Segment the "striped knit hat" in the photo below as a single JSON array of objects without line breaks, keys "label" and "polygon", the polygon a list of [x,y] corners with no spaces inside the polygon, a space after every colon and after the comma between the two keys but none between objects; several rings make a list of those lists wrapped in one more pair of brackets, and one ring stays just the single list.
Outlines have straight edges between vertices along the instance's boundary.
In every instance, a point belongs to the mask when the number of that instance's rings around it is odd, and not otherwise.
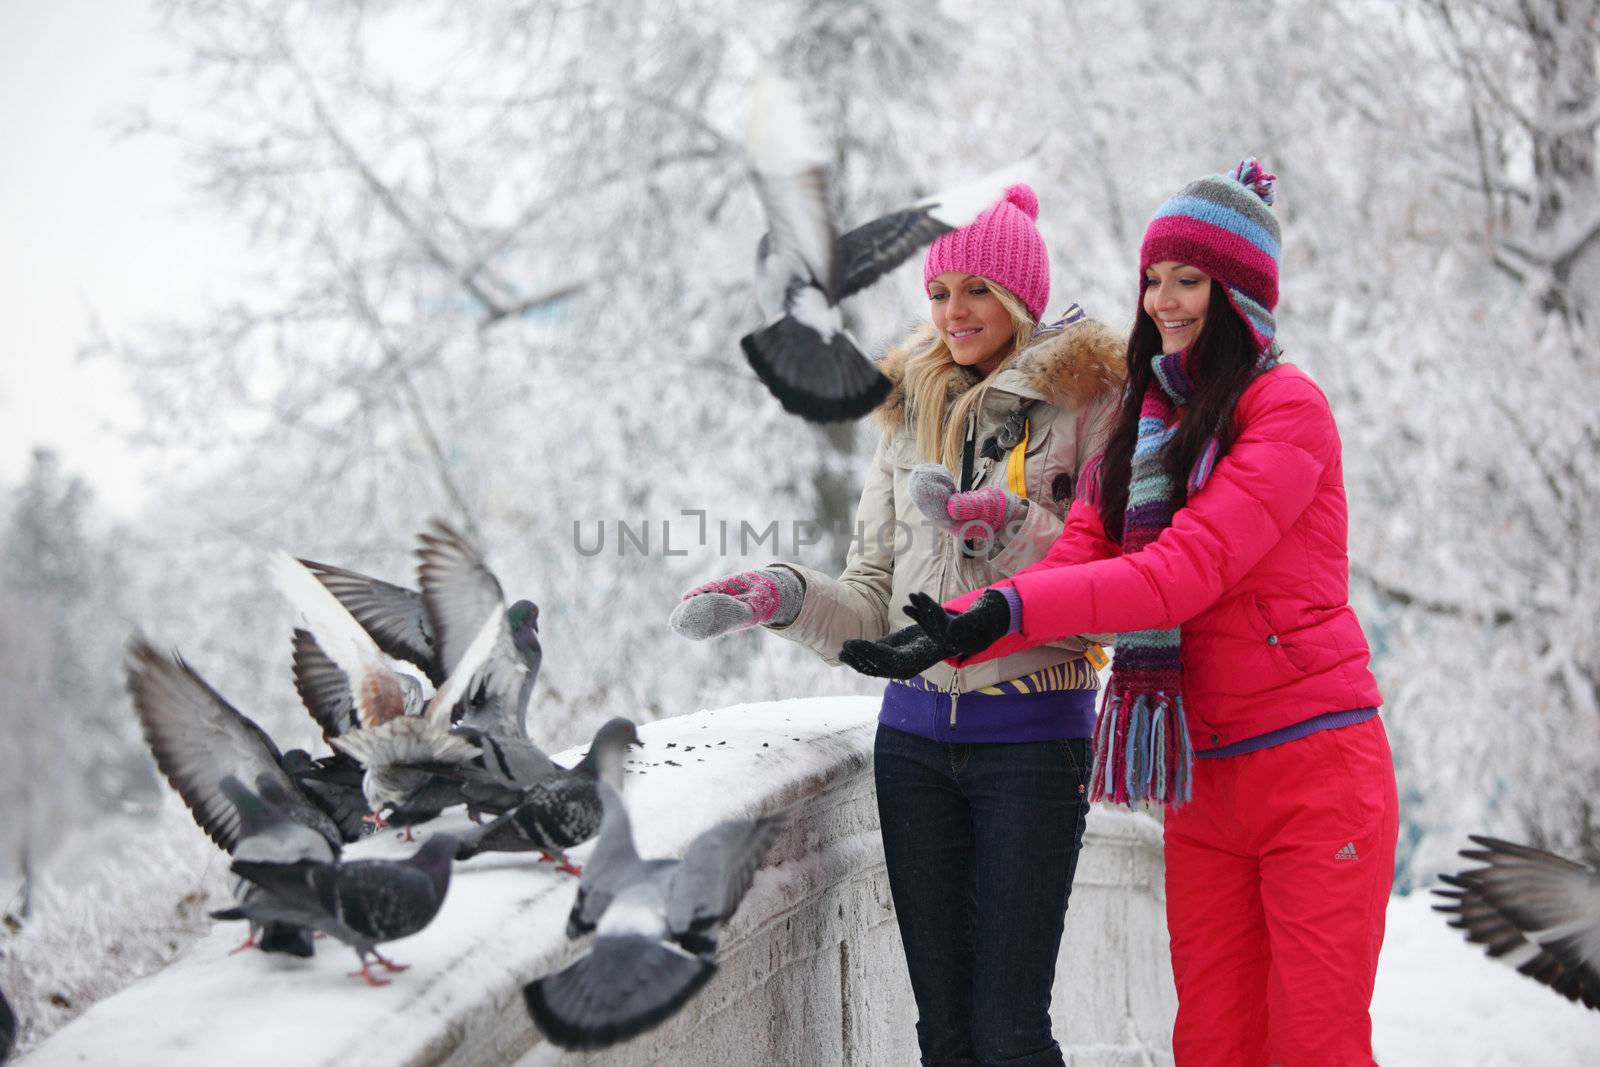
[{"label": "striped knit hat", "polygon": [[1002,198],[965,227],[942,235],[929,247],[924,268],[924,286],[941,273],[953,271],[985,278],[1003,287],[1018,298],[1037,322],[1047,306],[1050,288],[1050,269],[1047,248],[1035,224],[1039,210],[1038,198],[1030,186],[1020,182],[1007,188]]},{"label": "striped knit hat", "polygon": [[1217,281],[1255,338],[1260,356],[1275,350],[1275,322],[1273,313],[1278,300],[1280,230],[1272,209],[1276,176],[1266,173],[1254,157],[1243,160],[1231,174],[1209,176],[1190,183],[1160,207],[1147,228],[1140,251],[1140,277],[1152,263],[1174,261],[1198,268]]}]

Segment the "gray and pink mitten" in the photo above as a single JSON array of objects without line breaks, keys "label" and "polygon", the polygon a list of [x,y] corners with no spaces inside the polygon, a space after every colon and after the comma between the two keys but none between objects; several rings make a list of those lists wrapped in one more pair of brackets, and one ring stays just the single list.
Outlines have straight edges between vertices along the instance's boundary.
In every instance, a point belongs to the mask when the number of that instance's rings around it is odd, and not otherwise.
[{"label": "gray and pink mitten", "polygon": [[740,572],[715,579],[685,592],[669,620],[671,627],[682,636],[700,640],[760,625],[788,625],[797,616],[804,599],[804,587],[800,577],[786,568],[764,568]]},{"label": "gray and pink mitten", "polygon": [[971,539],[989,539],[1022,517],[1026,502],[999,486],[991,486],[963,493],[957,492],[955,477],[941,464],[921,464],[912,469],[909,487],[913,502],[929,521],[956,536]]}]

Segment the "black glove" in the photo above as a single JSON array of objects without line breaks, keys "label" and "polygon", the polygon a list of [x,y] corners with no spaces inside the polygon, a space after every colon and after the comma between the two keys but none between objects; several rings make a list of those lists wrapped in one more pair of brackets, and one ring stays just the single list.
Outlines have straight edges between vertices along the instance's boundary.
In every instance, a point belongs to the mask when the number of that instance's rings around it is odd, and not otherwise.
[{"label": "black glove", "polygon": [[913,593],[905,611],[919,626],[934,645],[949,650],[945,656],[963,658],[981,652],[1011,631],[1011,611],[1009,602],[998,590],[988,589],[968,609],[956,615],[924,593]]},{"label": "black glove", "polygon": [[950,651],[931,639],[919,625],[914,624],[889,634],[877,641],[851,640],[845,642],[839,654],[840,661],[860,673],[870,676],[904,680],[915,676],[951,655]]}]

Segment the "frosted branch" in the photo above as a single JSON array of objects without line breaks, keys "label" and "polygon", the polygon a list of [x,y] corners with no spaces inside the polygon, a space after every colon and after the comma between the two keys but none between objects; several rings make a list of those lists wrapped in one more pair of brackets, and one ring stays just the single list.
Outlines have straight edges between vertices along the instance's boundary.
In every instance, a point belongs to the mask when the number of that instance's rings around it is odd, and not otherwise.
[{"label": "frosted branch", "polygon": [[1483,608],[1422,593],[1381,577],[1366,567],[1351,562],[1351,575],[1377,593],[1402,607],[1417,609],[1431,614],[1452,618],[1487,621],[1497,628],[1513,625],[1518,619],[1518,614],[1506,607]]}]

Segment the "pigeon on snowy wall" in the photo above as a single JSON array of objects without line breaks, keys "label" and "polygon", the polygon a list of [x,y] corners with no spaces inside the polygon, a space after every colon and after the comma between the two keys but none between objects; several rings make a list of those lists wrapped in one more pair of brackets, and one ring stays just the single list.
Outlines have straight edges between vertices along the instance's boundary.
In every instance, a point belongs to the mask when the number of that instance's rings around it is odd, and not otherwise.
[{"label": "pigeon on snowy wall", "polygon": [[830,210],[827,171],[829,158],[805,115],[795,83],[767,71],[752,86],[746,138],[755,186],[770,226],[757,248],[756,296],[767,322],[740,341],[751,367],[788,411],[818,422],[854,419],[873,409],[888,395],[892,383],[874,367],[845,329],[839,303],[875,282],[942,234],[963,227],[992,205],[1018,177],[1015,167],[878,218],[839,236]]},{"label": "pigeon on snowy wall", "polygon": [[1452,889],[1436,889],[1432,892],[1451,901],[1434,909],[1454,916],[1449,924],[1464,931],[1468,942],[1485,945],[1488,954],[1589,1008],[1600,1009],[1600,872],[1539,849],[1484,836],[1470,835],[1480,849],[1462,849],[1459,855],[1484,865],[1440,877]]},{"label": "pigeon on snowy wall", "polygon": [[530,740],[493,735],[464,724],[451,727],[452,734],[467,740],[478,748],[480,754],[469,762],[445,765],[430,765],[427,769],[439,776],[455,781],[458,794],[466,802],[468,814],[476,821],[485,815],[500,815],[523,803],[527,789],[544,779],[565,773],[546,753]]},{"label": "pigeon on snowy wall", "polygon": [[634,723],[618,716],[601,725],[583,759],[570,770],[559,769],[523,790],[517,803],[498,817],[464,836],[457,858],[466,859],[485,851],[541,851],[546,859],[559,861],[561,869],[576,875],[583,872],[566,858],[564,853],[600,833],[604,811],[600,791],[601,783],[620,791],[628,748],[642,745]]},{"label": "pigeon on snowy wall", "polygon": [[[275,817],[289,820],[326,842],[330,859],[346,837],[334,819],[301,790],[275,743],[258,724],[234,708],[180,658],[162,654],[141,636],[130,641],[125,668],[128,688],[143,734],[161,773],[188,807],[197,824],[220,848],[232,855],[262,824],[250,823],[224,782],[250,782],[274,799]],[[305,956],[312,954],[309,940],[293,929],[254,927],[244,946]]]},{"label": "pigeon on snowy wall", "polygon": [[362,860],[340,863],[316,863],[295,867],[236,859],[230,870],[263,890],[241,907],[253,920],[288,922],[320,931],[347,944],[358,953],[362,968],[351,975],[364,978],[370,986],[388,984],[370,972],[374,962],[393,973],[407,968],[379,954],[376,946],[415,934],[432,922],[446,898],[457,840],[449,834],[435,834],[406,860]]},{"label": "pigeon on snowy wall", "polygon": [[[505,633],[504,611],[496,604],[482,614],[454,668],[419,713],[414,714],[420,689],[412,678],[398,672],[373,639],[304,565],[279,552],[273,556],[274,577],[281,591],[299,608],[316,643],[347,680],[355,715],[363,727],[328,738],[333,747],[359,761],[366,769],[362,787],[375,816],[406,827],[434,815],[460,798],[452,782],[435,782],[436,776],[411,765],[463,763],[478,757],[478,748],[449,732],[451,710],[467,691]],[[419,794],[427,788],[438,792],[437,802],[420,803]],[[409,819],[394,818],[397,811],[413,813]]]},{"label": "pigeon on snowy wall", "polygon": [[436,688],[443,684],[467,651],[486,612],[498,605],[506,621],[490,655],[467,685],[463,703],[452,710],[452,718],[492,735],[526,738],[526,711],[542,662],[537,606],[524,598],[506,608],[501,585],[466,538],[442,521],[434,520],[420,536],[417,552],[420,593],[345,569],[307,560],[298,561],[342,604],[386,655],[417,665]]},{"label": "pigeon on snowy wall", "polygon": [[583,876],[567,928],[571,938],[594,930],[597,936],[589,952],[559,973],[526,985],[523,999],[536,1025],[554,1044],[567,1049],[599,1049],[630,1039],[669,1018],[709,980],[716,970],[714,956],[721,925],[733,915],[783,823],[782,816],[723,822],[696,837],[681,860],[640,858],[633,840],[630,821],[620,794],[607,785],[599,786],[605,812],[602,833]]},{"label": "pigeon on snowy wall", "polygon": [[[255,792],[230,774],[218,784],[240,815],[239,833],[231,851],[234,860],[300,869],[310,864],[335,862],[342,849],[337,836],[330,841],[320,820],[309,818],[304,799],[296,799],[270,774],[260,775]],[[310,930],[290,923],[270,922],[260,926],[252,921],[250,936],[241,949],[258,945],[264,951],[308,957],[314,953]],[[236,907],[211,912],[212,917],[221,920],[249,920],[250,904],[261,891],[243,879],[237,879],[234,889]]]},{"label": "pigeon on snowy wall", "polygon": [[497,736],[526,739],[526,710],[543,661],[538,629],[539,610],[531,601],[521,600],[507,608],[501,585],[477,551],[461,534],[436,519],[419,537],[418,576],[422,597],[438,643],[441,663],[450,675],[459,670],[486,614],[498,611],[501,621],[491,650],[466,680],[464,702],[455,719],[466,726]]},{"label": "pigeon on snowy wall", "polygon": [[[497,604],[505,613],[506,623],[485,664],[466,685],[466,695],[451,711],[459,721],[450,732],[472,743],[480,753],[470,761],[431,766],[433,773],[461,784],[413,793],[389,813],[388,821],[401,826],[414,816],[431,817],[428,810],[464,799],[473,815],[502,813],[521,799],[521,790],[558,769],[526,735],[526,711],[542,660],[536,604],[523,599],[505,609],[501,586],[469,542],[438,521],[420,537],[419,572],[425,592],[420,593],[351,571],[307,560],[299,560],[357,621],[385,654],[420,666],[435,685],[442,683],[462,653],[458,636]],[[310,633],[296,630],[294,661],[295,686],[330,740],[360,725],[346,675],[322,650]]]},{"label": "pigeon on snowy wall", "polygon": [[7,1061],[14,1046],[18,1028],[18,1021],[4,993],[0,990],[0,1065]]},{"label": "pigeon on snowy wall", "polygon": [[362,787],[365,769],[350,756],[336,751],[330,755],[313,757],[303,749],[292,749],[284,753],[280,764],[310,800],[336,822],[345,843],[358,840],[371,831],[370,812]]}]

